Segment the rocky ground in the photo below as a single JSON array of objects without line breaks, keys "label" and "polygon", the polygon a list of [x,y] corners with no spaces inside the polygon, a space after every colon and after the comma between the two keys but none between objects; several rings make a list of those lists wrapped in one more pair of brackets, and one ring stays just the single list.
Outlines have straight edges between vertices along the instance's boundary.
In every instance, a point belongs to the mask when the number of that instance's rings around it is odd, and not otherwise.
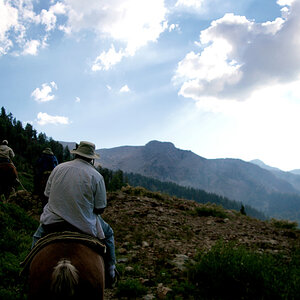
[{"label": "rocky ground", "polygon": [[[271,222],[265,222],[243,215],[239,212],[221,209],[221,211],[223,215],[217,217],[212,214],[202,215],[203,208],[209,207],[216,211],[220,209],[214,206],[205,206],[189,200],[184,200],[149,192],[143,189],[136,189],[128,187],[121,191],[108,194],[108,205],[102,217],[114,228],[118,264],[118,268],[121,274],[120,282],[130,279],[138,280],[148,289],[144,299],[163,299],[169,293],[172,278],[180,278],[184,273],[185,263],[192,260],[198,251],[208,251],[217,241],[234,242],[238,245],[243,245],[256,251],[288,254],[295,245],[300,247],[300,230],[279,229]],[[9,199],[15,202],[27,210],[34,218],[39,219],[40,205],[37,198],[31,196],[28,192],[20,191]],[[116,295],[118,287],[105,291],[106,299],[120,299]]]},{"label": "rocky ground", "polygon": [[[300,246],[300,231],[285,229],[279,229],[269,222],[265,222],[243,215],[236,211],[224,210],[226,216],[219,217],[209,216],[198,216],[203,205],[192,201],[179,199],[152,193],[145,195],[132,195],[132,191],[124,189],[123,192],[109,194],[108,200],[109,204],[103,216],[106,221],[111,225],[115,232],[115,236],[118,264],[123,271],[123,279],[130,276],[138,277],[140,281],[146,284],[150,288],[146,299],[163,298],[169,289],[164,283],[157,281],[158,271],[165,269],[175,277],[180,275],[184,267],[184,263],[192,259],[199,250],[209,250],[215,243],[221,239],[226,242],[234,242],[239,245],[244,245],[259,252],[287,253],[296,245]],[[113,299],[114,291],[107,291],[107,299]],[[134,276],[134,270],[138,266],[142,270]]]}]

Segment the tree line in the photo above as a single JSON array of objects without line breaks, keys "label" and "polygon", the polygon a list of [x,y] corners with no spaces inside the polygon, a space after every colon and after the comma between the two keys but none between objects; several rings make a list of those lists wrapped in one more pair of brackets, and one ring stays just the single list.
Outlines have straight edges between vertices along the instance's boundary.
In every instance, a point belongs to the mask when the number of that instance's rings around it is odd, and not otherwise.
[{"label": "tree line", "polygon": [[220,205],[226,209],[231,209],[242,212],[250,216],[263,220],[268,218],[262,213],[248,205],[245,205],[241,202],[230,200],[228,198],[194,188],[181,186],[175,183],[169,182],[163,182],[153,178],[143,176],[139,174],[131,173],[125,173],[121,170],[114,171],[104,168],[98,167],[98,170],[104,178],[105,184],[108,191],[115,191],[120,189],[127,184],[134,187],[140,186],[154,192],[159,192],[183,199],[193,200],[199,203],[213,203]]},{"label": "tree line", "polygon": [[13,117],[12,113],[7,113],[4,107],[2,107],[0,117],[0,143],[3,139],[8,140],[10,146],[13,150],[15,154],[14,163],[16,167],[19,171],[31,171],[42,152],[46,147],[50,147],[60,163],[66,161],[70,160],[70,153],[67,147],[64,148],[60,143],[48,137],[43,133],[39,133],[34,129],[32,125],[28,123],[24,126],[23,126],[22,122]]}]

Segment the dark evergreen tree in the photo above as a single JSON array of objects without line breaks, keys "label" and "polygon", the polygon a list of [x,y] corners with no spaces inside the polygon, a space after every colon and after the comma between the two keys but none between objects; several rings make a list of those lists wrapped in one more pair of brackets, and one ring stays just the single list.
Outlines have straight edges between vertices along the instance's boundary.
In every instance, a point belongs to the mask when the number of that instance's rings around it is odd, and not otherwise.
[{"label": "dark evergreen tree", "polygon": [[68,147],[67,145],[64,149],[63,154],[63,161],[67,161],[71,160],[71,155]]},{"label": "dark evergreen tree", "polygon": [[0,139],[1,141],[5,139],[8,140],[10,146],[13,150],[15,154],[14,163],[19,171],[33,172],[33,168],[38,158],[46,147],[50,147],[58,159],[59,163],[64,161],[64,151],[63,147],[60,143],[55,141],[51,138],[49,138],[43,133],[38,134],[31,124],[27,123],[24,129],[21,122],[15,119],[11,113],[7,113],[4,107],[2,107],[0,117]]},{"label": "dark evergreen tree", "polygon": [[243,215],[246,215],[246,213],[244,205],[241,205],[240,213]]}]

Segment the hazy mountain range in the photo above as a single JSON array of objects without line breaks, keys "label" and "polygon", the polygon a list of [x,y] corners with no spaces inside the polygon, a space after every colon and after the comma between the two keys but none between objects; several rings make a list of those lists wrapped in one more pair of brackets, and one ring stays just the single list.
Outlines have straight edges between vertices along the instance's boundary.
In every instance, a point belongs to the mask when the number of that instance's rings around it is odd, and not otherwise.
[{"label": "hazy mountain range", "polygon": [[[96,150],[100,155],[100,159],[95,162],[100,163],[102,167],[114,170],[120,169],[128,173],[136,173],[163,181],[173,182],[183,186],[191,187],[224,196],[232,200],[240,201],[257,209],[273,217],[300,220],[300,175],[297,174],[297,170],[290,172],[284,172],[276,168],[269,167],[259,160],[248,162],[238,159],[207,159],[197,155],[193,152],[176,148],[172,143],[168,142],[151,141],[144,146],[124,146],[107,149],[100,149]],[[74,142],[72,144],[68,149],[74,149]]]}]

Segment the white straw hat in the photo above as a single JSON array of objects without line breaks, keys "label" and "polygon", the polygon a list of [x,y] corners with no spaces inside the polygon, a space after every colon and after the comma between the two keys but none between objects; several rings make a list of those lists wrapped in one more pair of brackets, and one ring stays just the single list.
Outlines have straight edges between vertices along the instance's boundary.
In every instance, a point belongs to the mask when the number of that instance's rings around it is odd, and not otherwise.
[{"label": "white straw hat", "polygon": [[77,148],[70,151],[70,153],[79,155],[86,158],[93,159],[100,158],[100,157],[95,151],[95,144],[85,141],[81,141]]}]

